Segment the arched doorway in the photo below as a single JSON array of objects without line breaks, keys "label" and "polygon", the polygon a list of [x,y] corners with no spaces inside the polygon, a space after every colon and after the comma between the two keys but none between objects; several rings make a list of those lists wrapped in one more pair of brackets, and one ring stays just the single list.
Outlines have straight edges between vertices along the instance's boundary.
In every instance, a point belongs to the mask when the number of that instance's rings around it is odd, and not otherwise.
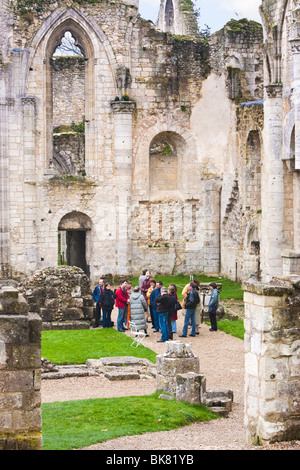
[{"label": "arched doorway", "polygon": [[58,225],[58,263],[81,268],[89,277],[90,273],[90,255],[91,251],[90,246],[91,241],[90,238],[90,234],[92,227],[91,219],[83,213],[74,211],[64,216],[60,221]]}]

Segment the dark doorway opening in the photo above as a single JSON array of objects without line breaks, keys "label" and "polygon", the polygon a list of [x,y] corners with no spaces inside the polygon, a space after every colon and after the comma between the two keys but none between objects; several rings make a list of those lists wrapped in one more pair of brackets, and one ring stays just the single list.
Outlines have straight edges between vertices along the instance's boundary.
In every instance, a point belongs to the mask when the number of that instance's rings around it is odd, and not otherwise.
[{"label": "dark doorway opening", "polygon": [[66,232],[66,242],[67,246],[66,248],[67,264],[70,266],[76,266],[80,268],[87,274],[86,249],[86,231],[78,231],[70,230]]}]

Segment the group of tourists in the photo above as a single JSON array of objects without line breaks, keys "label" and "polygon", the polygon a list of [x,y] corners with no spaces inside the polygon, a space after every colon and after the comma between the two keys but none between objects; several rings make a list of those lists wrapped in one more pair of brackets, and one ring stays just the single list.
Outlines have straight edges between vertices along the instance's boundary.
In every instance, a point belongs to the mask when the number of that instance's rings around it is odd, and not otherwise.
[{"label": "group of tourists", "polygon": [[[108,328],[113,326],[111,319],[111,313],[114,307],[118,308],[117,330],[124,333],[129,327],[129,321],[134,322],[136,330],[144,330],[147,336],[148,325],[150,322],[154,333],[161,333],[161,337],[157,342],[165,342],[173,338],[173,334],[177,332],[177,311],[186,309],[182,334],[178,337],[187,337],[189,326],[191,330],[189,336],[196,337],[199,333],[199,327],[201,320],[201,316],[204,310],[200,294],[200,284],[197,278],[187,284],[182,291],[182,301],[179,302],[177,294],[177,285],[171,284],[167,287],[163,286],[163,282],[153,279],[149,270],[144,270],[139,279],[139,285],[133,288],[129,280],[123,280],[117,289],[113,291],[110,284],[101,279],[93,291],[93,298],[96,303],[95,320],[94,328],[99,328],[102,309],[102,328]],[[211,282],[209,286],[211,293],[208,309],[211,323],[210,331],[217,331],[216,313],[219,306],[219,294],[216,283]]]}]

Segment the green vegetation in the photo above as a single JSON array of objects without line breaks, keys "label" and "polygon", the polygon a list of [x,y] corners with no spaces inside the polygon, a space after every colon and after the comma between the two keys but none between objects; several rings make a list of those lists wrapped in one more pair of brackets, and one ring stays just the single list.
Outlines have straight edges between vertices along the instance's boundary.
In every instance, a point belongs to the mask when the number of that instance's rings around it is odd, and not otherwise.
[{"label": "green vegetation", "polygon": [[253,20],[249,20],[246,18],[244,18],[239,20],[231,19],[225,26],[228,30],[239,33],[252,34],[262,34],[262,25],[259,23]]},{"label": "green vegetation", "polygon": [[61,125],[53,128],[53,134],[73,134],[71,135],[78,134],[85,134],[85,117],[84,115],[82,119],[79,123],[75,123],[73,120],[70,126],[66,125]]},{"label": "green vegetation", "polygon": [[240,320],[232,321],[228,320],[224,320],[218,321],[218,329],[230,335],[240,339],[243,340],[244,338],[245,331],[244,324],[244,320],[242,319]]},{"label": "green vegetation", "polygon": [[137,435],[147,432],[168,431],[196,422],[208,421],[220,417],[201,405],[194,405],[173,400],[168,401],[158,398],[160,392],[147,396],[83,400],[64,402],[47,403],[42,405],[43,439],[43,450],[68,450],[84,447],[122,436]]},{"label": "green vegetation", "polygon": [[[200,283],[208,283],[212,282],[221,283],[222,285],[221,295],[220,296],[221,300],[234,299],[243,300],[243,291],[240,284],[233,281],[224,277],[208,277],[204,275],[200,274],[199,275],[195,274],[194,278],[199,280]],[[175,276],[156,275],[154,276],[156,281],[162,281],[164,286],[167,286],[172,283],[176,284],[178,288],[178,294],[179,300],[181,297],[181,293],[184,286],[191,280],[189,275],[179,274]],[[130,279],[133,285],[138,285],[138,277]]]},{"label": "green vegetation", "polygon": [[194,7],[193,1],[191,0],[180,0],[180,4],[182,12],[183,11],[193,11]]},{"label": "green vegetation", "polygon": [[58,365],[67,364],[84,364],[87,359],[97,359],[104,357],[131,356],[149,359],[152,363],[156,363],[156,353],[142,345],[137,349],[131,347],[132,339],[112,328],[107,329],[83,330],[43,331],[42,336],[42,357],[46,357],[49,360]]},{"label": "green vegetation", "polygon": [[163,149],[161,152],[161,155],[169,155],[173,153],[173,151],[170,145],[168,143]]}]

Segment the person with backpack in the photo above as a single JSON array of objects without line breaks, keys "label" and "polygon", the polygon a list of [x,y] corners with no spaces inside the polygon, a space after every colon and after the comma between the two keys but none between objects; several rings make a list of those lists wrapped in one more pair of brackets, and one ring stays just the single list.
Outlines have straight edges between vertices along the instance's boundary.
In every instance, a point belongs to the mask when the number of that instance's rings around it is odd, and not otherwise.
[{"label": "person with backpack", "polygon": [[111,317],[111,313],[114,307],[115,301],[115,295],[113,291],[112,292],[111,287],[109,283],[105,283],[104,288],[101,293],[100,296],[100,302],[102,307],[103,319],[103,328],[112,327]]},{"label": "person with backpack", "polygon": [[196,329],[195,314],[196,308],[200,301],[200,297],[198,292],[196,289],[197,285],[192,282],[188,286],[188,292],[185,303],[186,312],[185,317],[182,335],[179,335],[179,337],[187,337],[187,334],[189,322],[191,320],[192,327],[192,331],[189,336],[196,337]]}]

